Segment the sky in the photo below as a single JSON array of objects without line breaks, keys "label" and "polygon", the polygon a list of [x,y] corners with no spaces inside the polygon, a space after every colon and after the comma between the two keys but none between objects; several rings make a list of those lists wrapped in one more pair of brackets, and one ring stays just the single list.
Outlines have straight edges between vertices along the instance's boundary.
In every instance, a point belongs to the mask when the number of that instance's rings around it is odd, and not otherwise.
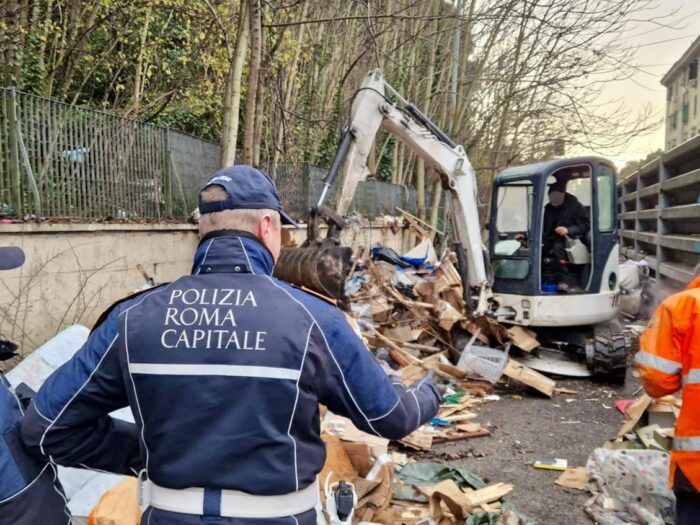
[{"label": "sky", "polygon": [[591,152],[605,155],[613,160],[620,167],[627,161],[645,158],[647,154],[664,147],[664,118],[666,101],[666,88],[660,84],[661,78],[682,55],[700,34],[700,3],[696,0],[658,0],[656,8],[639,14],[639,18],[647,19],[677,12],[671,16],[663,19],[662,23],[671,27],[664,27],[647,22],[634,22],[624,31],[630,46],[636,49],[635,59],[636,73],[628,79],[607,83],[601,95],[601,101],[619,101],[623,93],[625,106],[635,113],[648,104],[653,112],[654,118],[660,121],[651,134],[637,137],[622,151],[603,151]]}]

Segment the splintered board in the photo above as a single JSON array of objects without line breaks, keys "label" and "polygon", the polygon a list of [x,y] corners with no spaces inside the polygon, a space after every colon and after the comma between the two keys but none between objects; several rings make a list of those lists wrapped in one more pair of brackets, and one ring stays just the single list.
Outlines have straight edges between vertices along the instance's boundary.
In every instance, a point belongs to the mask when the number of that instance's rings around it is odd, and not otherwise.
[{"label": "splintered board", "polygon": [[531,387],[541,392],[549,397],[552,397],[556,384],[553,380],[523,365],[512,359],[509,359],[503,372],[508,377]]}]

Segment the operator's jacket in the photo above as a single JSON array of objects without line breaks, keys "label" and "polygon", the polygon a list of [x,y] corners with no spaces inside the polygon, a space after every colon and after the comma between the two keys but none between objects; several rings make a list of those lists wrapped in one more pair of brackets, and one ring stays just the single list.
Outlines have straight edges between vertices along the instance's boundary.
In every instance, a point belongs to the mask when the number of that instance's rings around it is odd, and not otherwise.
[{"label": "operator's jacket", "polygon": [[543,224],[543,239],[545,246],[545,252],[558,242],[563,242],[561,237],[556,234],[555,229],[560,226],[566,227],[569,231],[568,235],[573,238],[580,238],[585,240],[586,235],[590,229],[590,217],[585,208],[576,197],[566,192],[564,202],[558,207],[553,206],[549,203],[545,206]]},{"label": "operator's jacket", "polygon": [[32,457],[24,448],[20,439],[20,427],[23,411],[23,402],[15,393],[4,376],[0,372],[0,524],[25,525],[67,525],[72,520],[66,507],[64,495],[57,479],[56,467],[49,462]]},{"label": "operator's jacket", "polygon": [[682,390],[682,407],[676,424],[671,459],[670,483],[674,490],[700,491],[700,277],[697,277],[685,290],[666,299],[657,309],[640,341],[640,351],[635,358],[646,393],[654,397],[661,397]]},{"label": "operator's jacket", "polygon": [[[325,461],[325,447],[320,437],[319,403],[348,418],[361,430],[393,439],[400,439],[435,416],[440,402],[437,387],[430,379],[407,389],[391,382],[336,306],[271,277],[274,258],[256,238],[241,232],[214,232],[199,242],[192,274],[118,304],[95,329],[74,358],[48,378],[22,423],[24,443],[37,455],[51,456],[59,464],[133,474],[144,467],[153,483],[171,489],[204,488],[216,507],[216,492],[224,488],[256,495],[290,494],[313,484]],[[150,525],[201,523],[201,517],[148,508],[141,521]],[[316,524],[316,514],[313,510],[292,517],[258,520],[223,518],[214,522],[223,524],[274,523]],[[138,437],[107,415],[126,404],[133,409],[138,428]]]}]

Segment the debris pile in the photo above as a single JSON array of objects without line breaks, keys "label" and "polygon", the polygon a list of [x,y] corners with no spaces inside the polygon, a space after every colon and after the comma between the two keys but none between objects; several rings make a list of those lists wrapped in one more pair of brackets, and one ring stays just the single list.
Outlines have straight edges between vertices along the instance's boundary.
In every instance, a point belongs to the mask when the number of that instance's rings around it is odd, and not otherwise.
[{"label": "debris pile", "polygon": [[325,488],[322,492],[323,508],[327,509],[326,503],[330,493],[329,488],[341,482],[351,483],[354,487],[357,500],[354,523],[394,525],[428,523],[444,525],[460,523],[505,523],[516,525],[526,522],[507,504],[500,501],[503,497],[513,490],[513,486],[505,483],[486,484],[479,478],[468,471],[437,463],[410,460],[401,450],[390,450],[389,441],[360,431],[348,419],[328,413],[324,417],[322,435],[327,447],[327,459],[320,478]]},{"label": "debris pile", "polygon": [[616,400],[616,407],[625,417],[625,421],[618,433],[615,440],[609,444],[609,448],[620,449],[646,449],[664,452],[670,452],[674,435],[675,423],[680,411],[682,400],[672,395],[656,399],[644,394],[634,400]]},{"label": "debris pile", "polygon": [[353,323],[389,376],[409,385],[421,379],[430,370],[434,371],[436,379],[446,390],[438,416],[395,445],[359,431],[348,420],[332,414],[325,414],[322,433],[328,446],[328,460],[321,479],[333,484],[342,480],[355,484],[358,501],[355,517],[362,522],[379,524],[524,523],[523,519],[501,499],[513,489],[511,484],[500,482],[487,485],[472,473],[424,460],[436,444],[489,436],[489,429],[478,421],[478,406],[501,399],[492,393],[499,381],[514,381],[528,386],[549,397],[555,393],[556,382],[511,358],[511,353],[530,352],[539,346],[536,336],[526,328],[501,324],[485,317],[475,318],[466,315],[465,301],[455,253],[446,252],[439,259],[427,237],[403,257],[388,247],[375,247],[365,260],[357,261],[346,287]]},{"label": "debris pile", "polygon": [[358,264],[346,287],[351,310],[369,347],[382,362],[390,375],[397,376],[406,384],[411,383],[430,370],[455,389],[484,395],[503,376],[531,387],[549,397],[553,395],[556,385],[553,380],[511,358],[510,349],[517,348],[519,352],[527,354],[539,346],[535,334],[524,327],[498,323],[486,317],[473,318],[467,315],[460,276],[456,268],[456,254],[447,252],[438,261],[430,241],[425,240],[403,257],[387,247],[373,249],[371,257]]}]

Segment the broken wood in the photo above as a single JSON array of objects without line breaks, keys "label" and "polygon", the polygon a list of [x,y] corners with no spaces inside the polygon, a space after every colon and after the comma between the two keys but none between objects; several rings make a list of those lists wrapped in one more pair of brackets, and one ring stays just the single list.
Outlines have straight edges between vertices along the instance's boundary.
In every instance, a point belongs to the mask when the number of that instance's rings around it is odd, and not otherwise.
[{"label": "broken wood", "polygon": [[433,435],[419,429],[398,441],[402,444],[411,448],[422,450],[429,450],[432,448],[433,440]]},{"label": "broken wood", "polygon": [[435,303],[434,308],[438,323],[441,328],[447,331],[451,330],[455,323],[463,319],[463,314],[448,302],[443,300],[439,300]]},{"label": "broken wood", "polygon": [[400,325],[393,328],[383,330],[383,335],[392,340],[403,344],[415,341],[421,336],[424,330],[421,328],[413,328],[408,325]]},{"label": "broken wood", "polygon": [[522,383],[535,389],[552,398],[556,384],[555,381],[512,359],[509,359],[504,369],[503,374],[510,378]]},{"label": "broken wood", "polygon": [[468,510],[471,512],[473,508],[499,500],[513,490],[513,484],[497,483],[487,487],[470,492],[466,494],[468,502],[471,508]]},{"label": "broken wood", "polygon": [[434,437],[433,442],[435,444],[458,441],[473,438],[489,436],[490,432],[486,429],[480,428],[480,430],[473,431],[467,432],[460,431],[456,432],[450,432],[446,434]]},{"label": "broken wood", "polygon": [[453,480],[445,480],[436,485],[428,487],[417,487],[419,491],[428,496],[431,515],[436,519],[442,518],[443,514],[440,503],[444,502],[447,507],[454,516],[460,520],[464,520],[469,513],[470,509],[470,504],[466,497],[466,495]]},{"label": "broken wood", "polygon": [[627,407],[624,414],[627,420],[620,429],[616,437],[621,437],[633,430],[651,403],[653,399],[645,393],[633,403]]},{"label": "broken wood", "polygon": [[538,341],[534,332],[522,326],[514,325],[507,329],[507,332],[515,346],[528,353],[540,346],[539,341]]},{"label": "broken wood", "polygon": [[372,329],[370,334],[379,340],[387,349],[393,360],[401,367],[407,366],[413,364],[420,364],[421,360],[409,354],[396,344],[376,330]]}]

